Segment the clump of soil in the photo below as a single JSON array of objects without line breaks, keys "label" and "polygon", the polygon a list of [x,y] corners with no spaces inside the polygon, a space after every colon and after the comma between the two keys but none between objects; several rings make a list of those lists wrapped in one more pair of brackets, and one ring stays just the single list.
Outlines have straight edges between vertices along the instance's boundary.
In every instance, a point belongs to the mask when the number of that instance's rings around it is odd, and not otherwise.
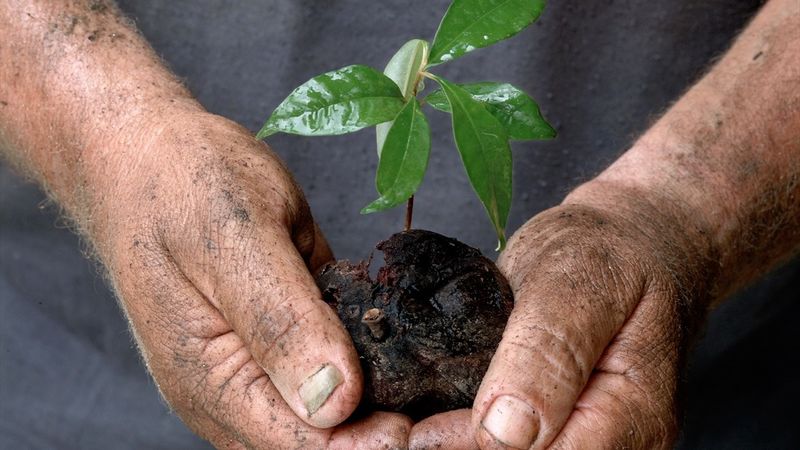
[{"label": "clump of soil", "polygon": [[479,251],[458,241],[429,231],[411,230],[394,235],[376,246],[384,255],[385,266],[379,269],[376,280],[370,278],[368,261],[355,264],[345,261],[332,262],[321,268],[316,280],[326,302],[335,309],[352,337],[361,359],[366,382],[363,404],[366,408],[403,412],[417,419],[443,411],[471,406],[483,375],[498,344],[513,304],[513,298],[509,285],[492,261],[482,256]]}]

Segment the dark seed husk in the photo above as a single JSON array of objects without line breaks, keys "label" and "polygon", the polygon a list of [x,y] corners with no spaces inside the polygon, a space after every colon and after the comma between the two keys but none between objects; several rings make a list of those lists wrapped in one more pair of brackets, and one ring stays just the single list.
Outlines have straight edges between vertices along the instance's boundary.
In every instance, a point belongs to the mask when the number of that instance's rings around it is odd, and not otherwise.
[{"label": "dark seed husk", "polygon": [[353,264],[347,261],[337,261],[323,266],[317,276],[317,282],[327,303],[335,309],[351,336],[361,358],[365,379],[364,408],[402,412],[419,419],[442,411],[470,407],[482,378],[500,339],[513,305],[513,298],[509,285],[492,261],[482,256],[479,251],[456,240],[425,230],[411,230],[396,234],[376,246],[384,254],[385,266],[379,269],[376,280],[370,279],[368,262]]}]

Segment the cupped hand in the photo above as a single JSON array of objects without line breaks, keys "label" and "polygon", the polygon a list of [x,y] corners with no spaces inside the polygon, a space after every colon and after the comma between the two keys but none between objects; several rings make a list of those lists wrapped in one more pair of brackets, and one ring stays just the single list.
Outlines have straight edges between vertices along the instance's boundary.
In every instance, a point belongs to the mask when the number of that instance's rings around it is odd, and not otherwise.
[{"label": "cupped hand", "polygon": [[691,224],[696,223],[671,202],[637,190],[595,183],[578,190],[561,205],[537,215],[515,233],[498,262],[515,292],[515,306],[501,341],[477,395],[471,414],[456,412],[416,424],[411,435],[411,448],[430,448],[443,441],[438,433],[450,427],[470,431],[458,441],[463,448],[570,449],[644,449],[671,448],[677,430],[676,391],[688,337],[705,307],[714,276],[706,238]]},{"label": "cupped hand", "polygon": [[361,398],[362,380],[358,357],[347,334],[333,310],[324,303],[309,272],[333,256],[313,220],[300,190],[276,156],[244,129],[224,119],[204,113],[177,114],[155,124],[152,139],[143,131],[139,148],[120,148],[115,154],[117,170],[100,206],[93,213],[99,223],[92,237],[124,307],[146,363],[164,397],[191,429],[220,448],[405,448],[410,427],[409,419],[398,414],[377,413],[345,426],[334,427],[351,414]]}]

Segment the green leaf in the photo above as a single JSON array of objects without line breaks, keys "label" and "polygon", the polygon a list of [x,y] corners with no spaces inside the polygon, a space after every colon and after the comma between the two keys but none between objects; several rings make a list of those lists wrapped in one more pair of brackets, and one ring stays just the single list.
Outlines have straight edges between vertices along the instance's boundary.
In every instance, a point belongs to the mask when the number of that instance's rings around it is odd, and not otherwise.
[{"label": "green leaf", "polygon": [[545,5],[545,0],[453,0],[443,18],[433,42],[428,67],[434,66],[457,58],[476,49],[486,47],[516,34],[536,20],[540,15]]},{"label": "green leaf", "polygon": [[387,135],[379,165],[376,178],[376,184],[380,197],[362,209],[361,213],[366,214],[388,209],[403,203],[414,194],[421,183],[426,170],[430,152],[430,130],[427,120],[421,110],[418,100],[412,97],[395,119]]},{"label": "green leaf", "polygon": [[498,240],[498,250],[505,247],[505,229],[511,204],[512,188],[512,158],[507,136],[503,125],[480,103],[473,99],[469,92],[457,85],[435,76],[432,76],[440,85],[450,105],[454,137],[463,163],[472,186],[483,204],[495,229]]},{"label": "green leaf", "polygon": [[392,120],[403,107],[403,96],[395,82],[380,72],[363,65],[353,65],[317,76],[297,88],[277,107],[256,137],[262,139],[277,132],[282,132],[310,136],[344,134]]},{"label": "green leaf", "polygon": [[419,77],[419,73],[425,65],[428,51],[428,42],[418,39],[413,39],[404,44],[390,60],[387,64],[384,74],[395,82],[406,100],[410,99],[413,95],[414,87]]},{"label": "green leaf", "polygon": [[[481,82],[477,83],[458,85],[470,94],[472,98],[482,103],[486,108],[504,127],[509,138],[513,140],[537,140],[550,139],[556,137],[556,132],[542,116],[539,107],[534,100],[521,90],[507,83]],[[441,111],[450,112],[450,105],[442,89],[438,89],[426,97],[425,101],[433,107]]]},{"label": "green leaf", "polygon": [[[428,51],[428,42],[418,39],[413,39],[404,44],[390,60],[384,70],[384,74],[394,81],[398,86],[406,102],[415,94],[414,89],[417,83],[419,77],[419,73],[426,64]],[[376,125],[376,137],[378,156],[380,157],[382,148],[388,132],[391,127],[391,122]]]}]

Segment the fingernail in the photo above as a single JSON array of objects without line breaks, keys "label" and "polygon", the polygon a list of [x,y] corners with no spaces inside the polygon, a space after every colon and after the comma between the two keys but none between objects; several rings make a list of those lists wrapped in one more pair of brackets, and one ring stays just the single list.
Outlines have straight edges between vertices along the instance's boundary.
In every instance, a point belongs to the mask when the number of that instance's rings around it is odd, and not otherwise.
[{"label": "fingernail", "polygon": [[343,382],[343,374],[333,365],[329,364],[325,364],[303,382],[298,389],[299,394],[306,408],[309,417],[315,413],[327,400],[336,387]]},{"label": "fingernail", "polygon": [[503,395],[496,398],[488,410],[481,423],[483,427],[494,439],[507,446],[519,449],[529,449],[539,432],[539,419],[534,409],[525,402],[515,397],[508,395]]}]

